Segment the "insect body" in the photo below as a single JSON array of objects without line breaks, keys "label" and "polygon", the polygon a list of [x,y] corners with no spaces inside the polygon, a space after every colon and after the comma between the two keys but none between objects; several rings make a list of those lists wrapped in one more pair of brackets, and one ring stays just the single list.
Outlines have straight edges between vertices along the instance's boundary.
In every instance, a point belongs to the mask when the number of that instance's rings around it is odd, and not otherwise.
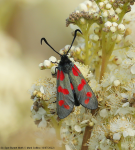
[{"label": "insect body", "polygon": [[[66,54],[62,55],[57,52],[61,57],[61,60],[59,64],[58,63],[57,80],[57,102],[56,100],[57,107],[57,113],[59,117],[60,118],[62,119],[66,117],[72,112],[74,105],[77,106],[81,105],[89,109],[96,109],[98,106],[98,102],[96,97],[94,93],[84,78],[82,74],[75,64],[69,59],[67,55],[75,39],[77,31],[81,32],[78,28],[75,32],[74,38],[70,47]],[[48,46],[49,46],[56,52],[48,43],[45,38],[42,38],[41,40],[41,45],[43,39]]]}]

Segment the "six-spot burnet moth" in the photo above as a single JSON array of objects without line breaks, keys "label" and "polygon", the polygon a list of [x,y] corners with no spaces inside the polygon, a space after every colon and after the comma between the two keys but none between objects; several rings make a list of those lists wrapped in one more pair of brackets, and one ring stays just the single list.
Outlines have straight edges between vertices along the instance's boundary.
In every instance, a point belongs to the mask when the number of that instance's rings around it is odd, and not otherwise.
[{"label": "six-spot burnet moth", "polygon": [[[77,33],[77,31],[81,33],[82,35],[82,33],[79,29],[75,30],[74,37],[70,47],[67,52],[66,54],[62,55],[56,51],[50,46],[45,38],[41,38],[41,46],[43,41],[58,54],[60,55],[61,59],[58,65],[58,67],[55,67],[58,69],[57,74],[57,98],[56,102],[57,108],[57,113],[59,117],[60,118],[62,119],[66,117],[72,112],[74,105],[77,106],[81,105],[89,109],[96,109],[98,106],[98,102],[96,97],[94,93],[88,84],[80,71],[74,63],[69,59],[67,55],[71,48],[76,37]],[[56,73],[56,70],[55,71]]]}]

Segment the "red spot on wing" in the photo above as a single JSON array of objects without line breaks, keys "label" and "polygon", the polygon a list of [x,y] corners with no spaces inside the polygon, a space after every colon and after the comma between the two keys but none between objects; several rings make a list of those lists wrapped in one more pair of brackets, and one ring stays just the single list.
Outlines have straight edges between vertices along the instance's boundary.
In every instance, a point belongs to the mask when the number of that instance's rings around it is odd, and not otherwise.
[{"label": "red spot on wing", "polygon": [[63,106],[67,109],[70,109],[69,105],[65,105]]},{"label": "red spot on wing", "polygon": [[77,72],[81,73],[79,69],[78,69],[76,65],[74,65],[74,67],[77,71]]},{"label": "red spot on wing", "polygon": [[86,95],[88,97],[92,97],[92,93],[91,92],[87,92]]},{"label": "red spot on wing", "polygon": [[58,88],[58,92],[61,92],[66,95],[67,94],[69,94],[69,91],[67,89],[63,89],[60,85]]},{"label": "red spot on wing", "polygon": [[61,107],[64,103],[64,100],[61,100],[58,102]]},{"label": "red spot on wing", "polygon": [[70,109],[70,106],[69,105],[64,105],[64,104],[64,100],[61,100],[58,102],[59,106],[62,106],[63,104],[65,109]]},{"label": "red spot on wing", "polygon": [[57,81],[59,79],[60,71],[58,69],[57,74]]},{"label": "red spot on wing", "polygon": [[81,91],[86,83],[86,82],[83,78],[81,81],[81,84],[78,85],[78,91]]},{"label": "red spot on wing", "polygon": [[90,103],[89,102],[89,98],[88,98],[83,102],[86,104]]},{"label": "red spot on wing", "polygon": [[73,75],[78,76],[78,73],[74,67],[72,67],[72,69]]},{"label": "red spot on wing", "polygon": [[60,71],[60,79],[62,82],[65,77],[63,71]]},{"label": "red spot on wing", "polygon": [[72,91],[74,89],[73,85],[74,84],[70,83]]}]

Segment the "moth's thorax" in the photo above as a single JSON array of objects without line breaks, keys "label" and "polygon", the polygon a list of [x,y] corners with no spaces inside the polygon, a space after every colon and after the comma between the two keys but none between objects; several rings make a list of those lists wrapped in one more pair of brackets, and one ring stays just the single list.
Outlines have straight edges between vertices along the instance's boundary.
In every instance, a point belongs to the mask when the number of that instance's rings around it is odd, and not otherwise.
[{"label": "moth's thorax", "polygon": [[67,55],[62,55],[61,58],[61,62],[60,60],[59,66],[64,72],[65,73],[69,73],[69,72],[72,68],[72,63],[68,57]]}]

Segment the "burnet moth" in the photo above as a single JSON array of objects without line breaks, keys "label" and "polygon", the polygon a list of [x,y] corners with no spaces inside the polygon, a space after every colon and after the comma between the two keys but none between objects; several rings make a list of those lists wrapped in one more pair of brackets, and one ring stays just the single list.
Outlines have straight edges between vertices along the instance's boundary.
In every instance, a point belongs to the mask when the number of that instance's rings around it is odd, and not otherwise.
[{"label": "burnet moth", "polygon": [[[68,116],[72,111],[74,107],[74,105],[77,106],[81,105],[89,109],[96,109],[98,106],[98,102],[96,97],[94,93],[88,84],[80,71],[74,63],[69,59],[67,55],[71,48],[78,32],[82,33],[79,29],[75,30],[74,37],[70,47],[67,52],[66,54],[62,55],[56,51],[50,46],[45,38],[41,38],[41,46],[43,41],[52,49],[58,54],[60,55],[61,59],[58,65],[58,67],[55,67],[58,69],[57,74],[57,98],[56,102],[57,108],[57,113],[60,119],[62,119]],[[55,71],[56,73],[56,70]]]}]

